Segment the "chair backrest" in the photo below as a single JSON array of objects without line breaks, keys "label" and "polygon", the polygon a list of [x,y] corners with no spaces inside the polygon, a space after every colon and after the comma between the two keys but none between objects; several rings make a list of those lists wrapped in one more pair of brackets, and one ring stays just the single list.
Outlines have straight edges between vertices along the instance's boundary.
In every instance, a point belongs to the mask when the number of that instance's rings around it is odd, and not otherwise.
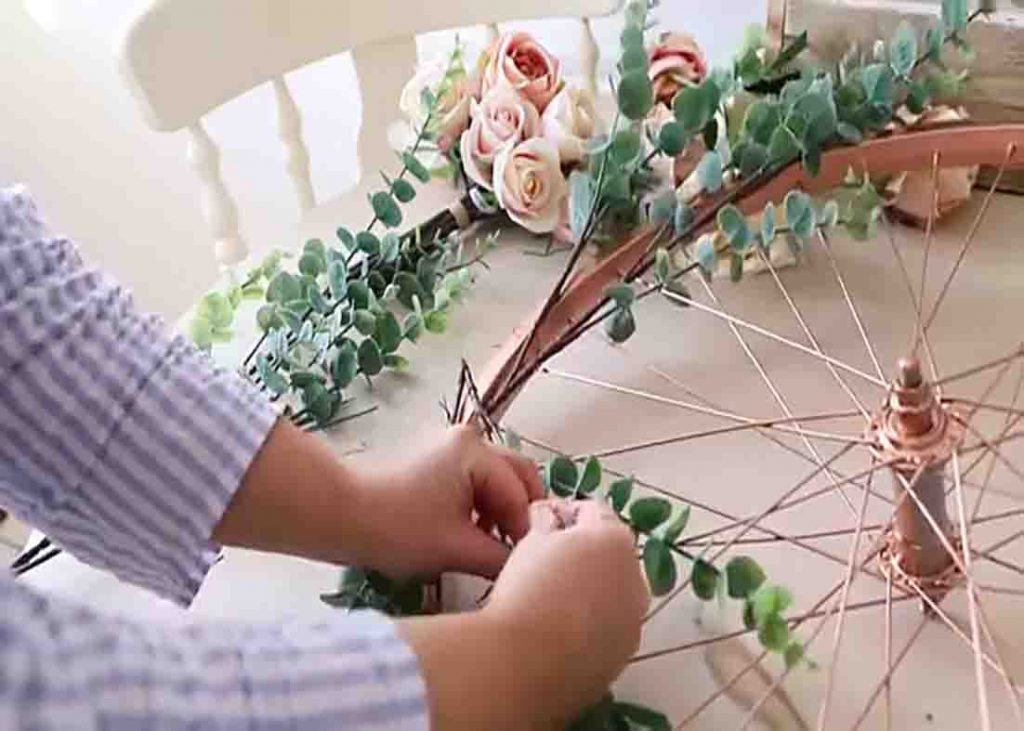
[{"label": "chair backrest", "polygon": [[[565,17],[580,18],[583,27],[581,55],[587,84],[594,85],[598,52],[587,19],[613,13],[623,0],[513,0],[505,3],[476,0],[433,0],[428,7],[409,0],[179,0],[151,0],[130,23],[120,46],[121,63],[131,90],[150,125],[161,131],[189,130],[189,158],[203,184],[203,207],[213,233],[215,256],[222,265],[239,262],[248,250],[239,232],[237,210],[220,174],[219,151],[201,123],[205,114],[261,84],[272,83],[277,103],[279,133],[286,150],[287,167],[301,209],[306,210],[316,205],[309,169],[309,156],[301,134],[302,118],[286,83],[284,74],[330,55],[380,42],[440,29],[537,18]],[[368,130],[364,123],[363,136],[380,130]]]}]

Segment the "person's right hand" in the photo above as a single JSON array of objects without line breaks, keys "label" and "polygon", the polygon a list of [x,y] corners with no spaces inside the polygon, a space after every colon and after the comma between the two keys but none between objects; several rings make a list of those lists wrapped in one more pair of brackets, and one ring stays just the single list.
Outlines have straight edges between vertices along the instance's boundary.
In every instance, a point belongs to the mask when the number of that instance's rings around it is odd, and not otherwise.
[{"label": "person's right hand", "polygon": [[633,534],[606,504],[596,501],[567,502],[546,500],[533,503],[530,508],[531,530],[516,547],[498,579],[484,612],[508,627],[527,654],[528,662],[548,679],[540,719],[566,722],[588,705],[598,700],[621,671],[638,647],[642,622],[650,598],[638,564]]}]

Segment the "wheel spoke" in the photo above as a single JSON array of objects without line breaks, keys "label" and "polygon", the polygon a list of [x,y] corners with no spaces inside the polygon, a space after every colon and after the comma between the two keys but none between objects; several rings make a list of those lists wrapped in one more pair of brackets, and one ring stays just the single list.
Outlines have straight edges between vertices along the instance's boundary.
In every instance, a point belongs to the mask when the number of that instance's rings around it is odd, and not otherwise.
[{"label": "wheel spoke", "polygon": [[955,381],[961,380],[1002,365],[1024,355],[1024,346],[1018,344],[1013,351],[1008,354],[944,377],[936,381],[934,385],[943,386]]},{"label": "wheel spoke", "polygon": [[1016,146],[1011,142],[1007,147],[1004,157],[997,171],[996,175],[970,228],[962,244],[952,268],[945,280],[927,318],[924,322],[923,333],[927,332],[934,321],[954,279],[970,247],[981,224],[985,217],[1009,162],[1016,152]]},{"label": "wheel spoke", "polygon": [[887,670],[870,695],[865,706],[852,727],[854,731],[859,728],[866,718],[879,694],[884,689],[888,695],[891,684],[891,677],[928,624],[928,616],[923,616],[914,631],[895,658],[888,665]]},{"label": "wheel spoke", "polygon": [[888,384],[884,381],[842,361],[817,352],[810,348],[759,326],[723,312],[675,292],[665,291],[664,296],[672,300],[709,314],[756,333],[762,336],[829,363],[842,370],[846,371],[882,388],[887,388]]},{"label": "wheel spoke", "polygon": [[887,574],[885,605],[884,642],[884,655],[886,670],[883,680],[884,692],[884,705],[885,727],[886,731],[890,731],[892,723],[891,676],[893,671],[892,648],[892,609],[893,599],[892,592],[893,588],[892,573]]},{"label": "wheel spoke", "polygon": [[866,348],[871,361],[880,380],[885,380],[885,376],[873,344],[869,337],[859,313],[854,303],[847,285],[838,264],[838,261],[832,249],[830,238],[824,230],[819,228],[817,232],[817,236],[827,255],[832,270],[843,295],[848,308]]},{"label": "wheel spoke", "polygon": [[975,670],[978,695],[979,713],[984,731],[991,731],[991,720],[982,660],[978,621],[979,609],[976,605],[976,593],[970,572],[971,568],[970,534],[966,517],[965,502],[961,481],[958,455],[954,452],[952,456],[952,469],[954,477],[956,501],[961,535],[961,544],[965,577],[968,583],[968,602],[972,644],[975,660]]},{"label": "wheel spoke", "polygon": [[[766,266],[779,290],[804,333],[811,347],[820,355],[825,355],[819,341],[813,333],[788,290],[783,283],[770,259],[759,247],[757,251],[762,263]],[[866,420],[870,420],[870,416],[862,401],[839,373],[833,364],[826,362],[826,366],[839,386],[849,397],[860,411]]]},{"label": "wheel spoke", "polygon": [[[860,544],[868,502],[869,490],[864,490],[858,516],[855,532],[848,556],[848,562],[842,588],[838,615],[831,653],[832,660],[829,665],[828,678],[823,700],[820,708],[817,727],[821,731],[826,728],[826,722],[834,684],[836,663],[844,631],[847,606],[849,602],[849,592],[855,577],[855,566]],[[873,472],[869,479],[869,488],[873,477]]]},{"label": "wheel spoke", "polygon": [[[939,198],[938,194],[939,150],[933,151],[930,169],[931,171],[932,200],[929,208],[924,237],[925,241],[918,291],[918,299],[915,308],[919,319],[923,311],[927,281],[927,272],[931,247],[933,242],[935,217]],[[916,355],[918,346],[925,334],[925,329],[918,320],[911,352]],[[938,377],[934,361],[929,357],[932,367],[933,379]]]}]

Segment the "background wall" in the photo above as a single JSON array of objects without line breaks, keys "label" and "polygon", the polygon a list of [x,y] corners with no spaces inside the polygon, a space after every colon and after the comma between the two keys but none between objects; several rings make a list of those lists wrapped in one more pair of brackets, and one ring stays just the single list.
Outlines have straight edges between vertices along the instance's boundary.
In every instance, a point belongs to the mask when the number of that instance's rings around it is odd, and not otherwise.
[{"label": "background wall", "polygon": [[[185,140],[183,134],[158,134],[145,127],[120,79],[113,50],[125,20],[147,0],[5,0],[0,3],[0,86],[3,101],[0,119],[0,180],[25,182],[31,187],[53,226],[77,239],[89,258],[112,271],[135,290],[142,305],[171,317],[181,313],[216,277],[209,239],[198,209],[198,187],[184,156]],[[210,115],[207,127],[221,146],[223,174],[240,207],[242,231],[253,249],[295,244],[289,232],[297,215],[292,193],[283,170],[270,89],[261,87]],[[289,82],[305,118],[305,136],[313,159],[313,178],[320,201],[340,194],[359,180],[355,147],[362,105],[351,57],[342,53],[289,75]],[[664,0],[656,14],[663,28],[684,29],[695,34],[714,63],[727,62],[747,24],[766,18],[766,0],[738,0],[712,5],[694,0]],[[565,20],[523,24],[572,65],[578,37],[578,26]],[[421,58],[432,58],[450,48],[452,32],[423,36],[418,43]],[[601,48],[615,49],[621,21],[611,17],[594,23]],[[479,27],[459,33],[471,47],[482,45],[485,34]]]}]

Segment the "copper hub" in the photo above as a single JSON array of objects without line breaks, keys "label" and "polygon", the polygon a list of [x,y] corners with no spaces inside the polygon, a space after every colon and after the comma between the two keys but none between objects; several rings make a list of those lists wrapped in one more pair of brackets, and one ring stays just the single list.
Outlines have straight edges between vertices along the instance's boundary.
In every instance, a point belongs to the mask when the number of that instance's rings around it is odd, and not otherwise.
[{"label": "copper hub", "polygon": [[[868,432],[877,458],[891,463],[892,484],[897,506],[887,538],[887,544],[881,553],[882,569],[900,583],[913,581],[930,595],[942,595],[959,580],[955,565],[943,541],[936,532],[932,522],[940,529],[948,542],[955,547],[958,543],[946,510],[945,466],[964,436],[963,422],[950,406],[941,403],[934,385],[924,379],[917,358],[899,360],[897,375],[885,404],[872,421]],[[918,500],[904,494],[909,487]],[[928,511],[931,521],[925,516],[922,506]]]}]

